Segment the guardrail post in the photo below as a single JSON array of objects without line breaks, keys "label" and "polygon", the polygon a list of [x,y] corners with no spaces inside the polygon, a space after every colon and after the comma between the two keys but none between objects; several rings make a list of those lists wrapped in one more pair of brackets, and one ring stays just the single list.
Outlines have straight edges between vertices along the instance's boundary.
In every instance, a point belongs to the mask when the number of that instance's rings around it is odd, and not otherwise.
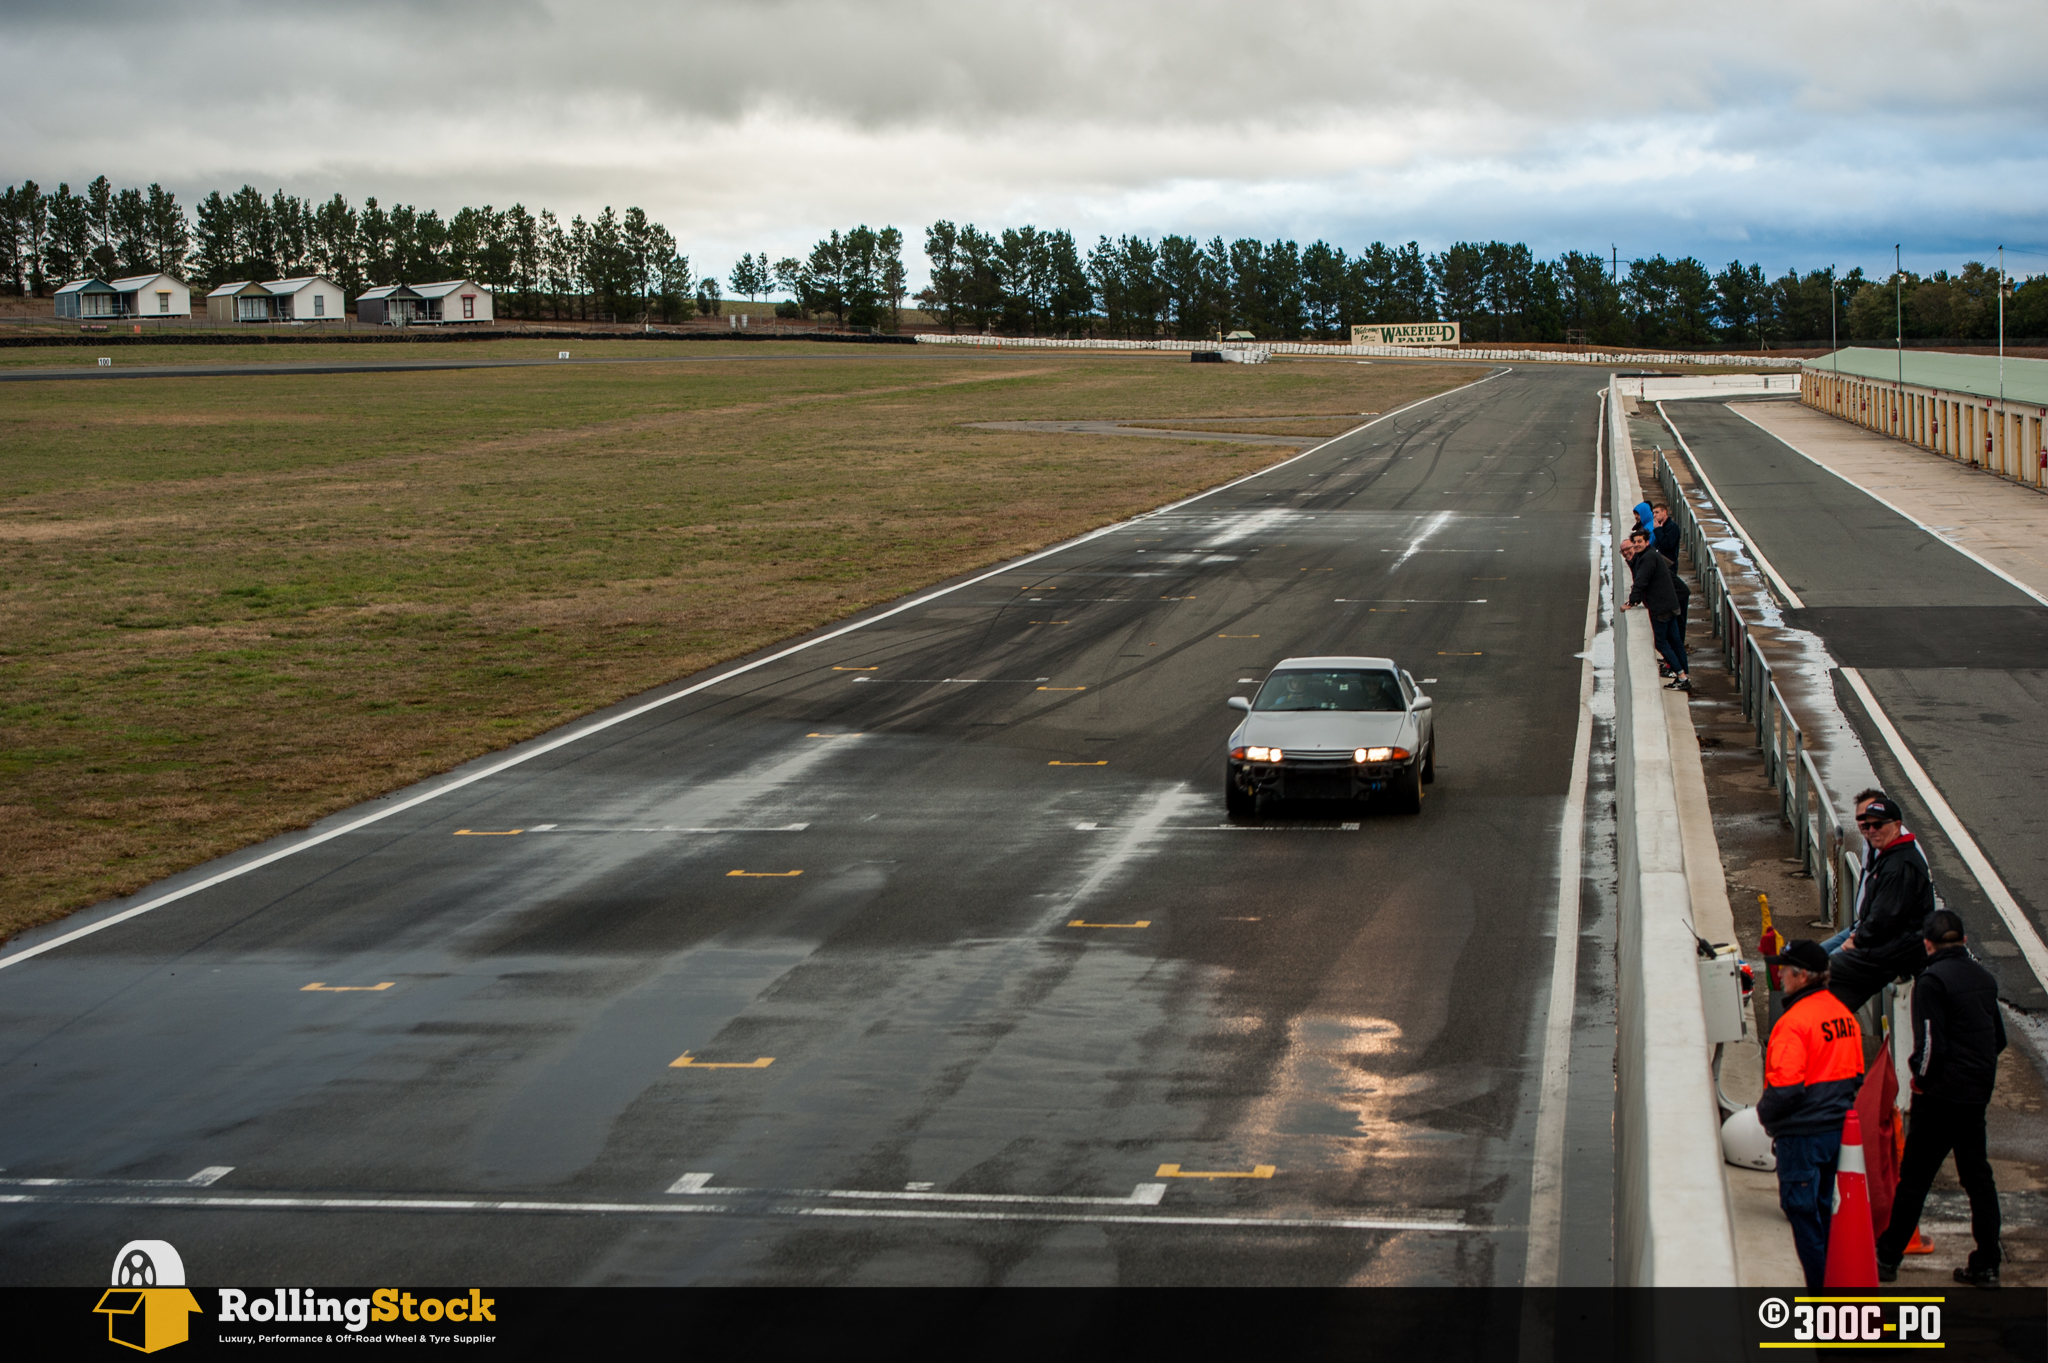
[{"label": "guardrail post", "polygon": [[1795,833],[1795,851],[1800,858],[1804,868],[1810,870],[1809,848],[1811,836],[1809,820],[1807,775],[1803,758],[1803,732],[1793,725],[1793,776],[1792,787]]},{"label": "guardrail post", "polygon": [[1776,737],[1771,709],[1771,698],[1769,669],[1760,655],[1751,649],[1756,669],[1753,687],[1758,746],[1764,753],[1767,777],[1775,787],[1777,774],[1774,768]]}]

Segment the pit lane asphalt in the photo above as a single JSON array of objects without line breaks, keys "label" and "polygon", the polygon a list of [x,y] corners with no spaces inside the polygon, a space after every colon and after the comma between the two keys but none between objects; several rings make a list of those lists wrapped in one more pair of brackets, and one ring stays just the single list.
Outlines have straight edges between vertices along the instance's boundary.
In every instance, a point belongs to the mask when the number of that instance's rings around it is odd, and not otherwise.
[{"label": "pit lane asphalt", "polygon": [[[0,1178],[80,1181],[0,1186],[0,1282],[98,1284],[125,1240],[169,1239],[198,1283],[1511,1284],[1521,1280],[1559,837],[1578,713],[1598,406],[1595,375],[1521,368],[1375,423],[1261,476],[1080,542],[715,685],[0,971]],[[1442,752],[1422,815],[1308,807],[1233,827],[1219,791],[1231,696],[1284,655],[1387,653],[1430,682]],[[288,839],[155,887],[130,905],[277,849]],[[1599,1198],[1612,1164],[1582,1158]]]},{"label": "pit lane asphalt", "polygon": [[[2048,754],[2048,608],[1910,520],[1805,457],[1722,403],[1698,399],[1665,406],[1728,507],[1805,606],[1783,611],[1786,624],[1817,633],[1839,665],[1857,669],[1887,715],[2039,932],[2048,930],[2048,860],[2034,803]],[[1836,671],[1835,692],[1888,792],[1900,800],[1916,837],[1927,843],[1936,885],[1946,903],[1963,914],[1978,954],[1999,979],[2003,995],[2018,1006],[2039,1011],[2048,1001],[1992,905],[1903,772],[1855,694]]]}]

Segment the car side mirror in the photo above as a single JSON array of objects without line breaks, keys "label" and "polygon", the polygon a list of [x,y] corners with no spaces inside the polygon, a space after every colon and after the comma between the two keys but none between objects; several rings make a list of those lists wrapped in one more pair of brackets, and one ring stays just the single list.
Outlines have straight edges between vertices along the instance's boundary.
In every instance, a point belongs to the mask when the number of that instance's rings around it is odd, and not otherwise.
[{"label": "car side mirror", "polygon": [[1229,708],[1247,712],[1251,711],[1251,703],[1249,699],[1239,696],[1232,696],[1227,699],[1226,704]]},{"label": "car side mirror", "polygon": [[1431,709],[1433,705],[1432,698],[1426,695],[1417,695],[1412,703],[1412,709],[1419,711]]}]

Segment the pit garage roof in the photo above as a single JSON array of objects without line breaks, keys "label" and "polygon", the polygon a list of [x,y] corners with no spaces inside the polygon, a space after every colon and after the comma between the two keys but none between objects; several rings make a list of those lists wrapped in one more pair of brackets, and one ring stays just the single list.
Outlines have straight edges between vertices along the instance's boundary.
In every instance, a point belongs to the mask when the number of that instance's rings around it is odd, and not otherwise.
[{"label": "pit garage roof", "polygon": [[[1903,352],[1903,377],[1906,384],[1995,399],[2000,395],[1999,359],[1994,355],[1974,355],[1918,350]],[[1898,381],[1902,362],[1896,350],[1854,347],[1804,362],[1807,371],[1819,374],[1838,372],[1867,380]],[[2004,395],[2007,402],[2048,408],[2048,360],[2007,357],[2004,361]]]}]

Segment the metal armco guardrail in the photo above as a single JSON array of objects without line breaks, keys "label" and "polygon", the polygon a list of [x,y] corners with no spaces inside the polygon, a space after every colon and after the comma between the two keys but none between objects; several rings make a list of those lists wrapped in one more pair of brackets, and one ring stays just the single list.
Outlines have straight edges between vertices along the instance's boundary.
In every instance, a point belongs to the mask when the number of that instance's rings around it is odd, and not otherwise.
[{"label": "metal armco guardrail", "polygon": [[[1806,744],[1806,736],[1786,702],[1771,665],[1757,641],[1754,623],[1745,616],[1729,589],[1722,561],[1701,525],[1696,510],[1680,488],[1664,451],[1656,457],[1656,474],[1667,505],[1676,519],[1712,615],[1713,631],[1726,666],[1736,676],[1744,716],[1751,721],[1771,785],[1779,796],[1780,815],[1794,831],[1795,852],[1816,884],[1820,912],[1838,928],[1847,925],[1861,872],[1860,841],[1838,814]],[[1685,459],[1695,488],[1704,488],[1706,482],[1681,443],[1680,456]]]}]

